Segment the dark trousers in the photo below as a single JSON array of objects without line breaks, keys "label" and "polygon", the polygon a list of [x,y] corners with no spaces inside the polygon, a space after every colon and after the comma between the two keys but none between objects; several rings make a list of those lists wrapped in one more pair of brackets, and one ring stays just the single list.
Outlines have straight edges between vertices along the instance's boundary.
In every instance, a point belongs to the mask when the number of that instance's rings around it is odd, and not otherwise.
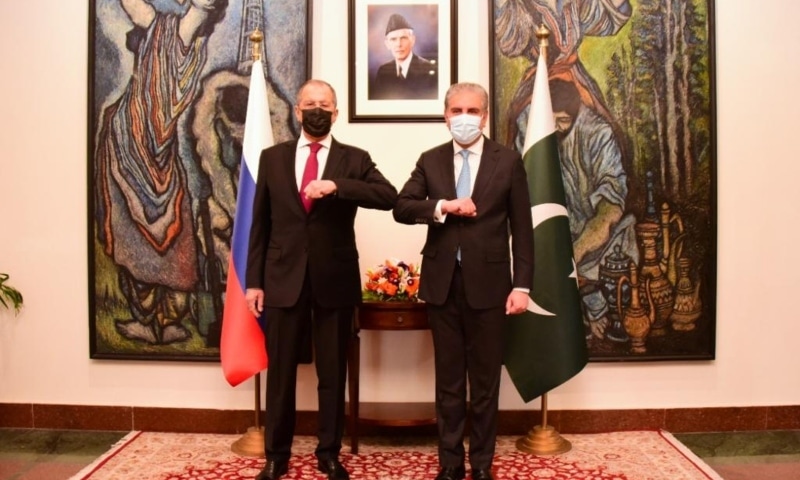
[{"label": "dark trousers", "polygon": [[314,304],[308,280],[296,305],[290,308],[266,308],[264,312],[266,328],[266,341],[269,363],[267,372],[266,399],[265,450],[267,459],[281,461],[289,459],[295,430],[297,365],[305,359],[310,329],[318,383],[318,445],[315,453],[319,459],[337,459],[341,448],[345,422],[345,397],[347,350],[351,336],[354,307],[330,309]]},{"label": "dark trousers", "polygon": [[502,351],[505,317],[505,307],[477,310],[470,308],[465,297],[461,268],[456,268],[448,297],[442,306],[428,305],[428,315],[434,343],[435,364],[436,406],[439,437],[439,464],[444,467],[460,466],[464,463],[465,453],[463,442],[467,411],[467,382],[468,378],[471,415],[469,443],[469,463],[473,469],[483,469],[491,467],[495,449],[499,392],[502,364]]}]

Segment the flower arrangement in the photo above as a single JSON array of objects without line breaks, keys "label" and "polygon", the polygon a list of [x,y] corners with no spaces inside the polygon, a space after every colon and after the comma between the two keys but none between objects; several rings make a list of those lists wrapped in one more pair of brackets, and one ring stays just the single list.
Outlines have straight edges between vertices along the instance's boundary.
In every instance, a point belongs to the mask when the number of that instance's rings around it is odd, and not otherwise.
[{"label": "flower arrangement", "polygon": [[387,259],[384,263],[373,269],[368,269],[366,274],[367,280],[364,287],[363,298],[368,301],[418,301],[418,292],[420,277],[420,266],[395,259]]},{"label": "flower arrangement", "polygon": [[23,305],[23,295],[15,288],[5,282],[9,279],[9,275],[5,273],[0,273],[0,304],[6,308],[13,308],[15,311],[15,315],[19,313]]}]

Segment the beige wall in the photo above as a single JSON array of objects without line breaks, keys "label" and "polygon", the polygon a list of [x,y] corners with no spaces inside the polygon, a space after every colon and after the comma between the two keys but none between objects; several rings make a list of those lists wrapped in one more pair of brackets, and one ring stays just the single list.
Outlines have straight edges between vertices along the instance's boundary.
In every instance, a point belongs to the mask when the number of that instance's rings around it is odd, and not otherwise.
[{"label": "beige wall", "polygon": [[[253,403],[252,381],[233,389],[225,383],[218,364],[153,362],[93,361],[88,358],[86,166],[87,2],[45,0],[34,5],[0,1],[0,45],[2,49],[0,152],[0,271],[7,271],[25,295],[26,309],[19,318],[0,312],[0,402],[250,409]],[[796,348],[800,332],[795,273],[800,259],[794,240],[798,232],[795,199],[800,170],[795,143],[800,97],[790,91],[800,83],[799,40],[795,23],[800,16],[800,4],[792,0],[764,2],[716,1],[719,225],[717,361],[632,364],[590,364],[584,372],[550,394],[551,409],[655,408],[800,404],[800,376]],[[442,124],[347,124],[347,71],[346,0],[314,0],[313,75],[329,80],[340,94],[340,122],[333,128],[338,139],[368,148],[388,178],[400,187],[421,150],[448,139]],[[432,350],[426,333],[366,333],[363,340],[362,400],[428,400],[432,398]],[[386,255],[417,260],[425,228],[395,225],[388,213],[363,211],[357,223],[363,269],[381,261]],[[487,13],[484,1],[459,1],[460,54],[459,79],[488,83]],[[315,378],[311,367],[302,367],[299,388],[299,409],[315,409]],[[538,408],[538,402],[525,406],[506,377],[500,401],[503,409]]]}]

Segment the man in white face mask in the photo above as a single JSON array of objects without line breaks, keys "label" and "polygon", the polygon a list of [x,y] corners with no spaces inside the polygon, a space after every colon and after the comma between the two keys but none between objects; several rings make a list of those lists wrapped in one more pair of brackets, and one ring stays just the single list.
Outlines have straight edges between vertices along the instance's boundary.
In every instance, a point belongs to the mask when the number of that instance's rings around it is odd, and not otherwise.
[{"label": "man in white face mask", "polygon": [[474,83],[460,83],[451,86],[445,96],[445,119],[453,140],[422,153],[409,179],[401,190],[393,215],[399,223],[429,225],[424,247],[419,295],[426,303],[434,343],[437,421],[439,433],[439,462],[441,469],[435,480],[459,480],[465,478],[464,428],[467,415],[467,377],[469,381],[469,397],[472,410],[468,460],[473,480],[491,480],[495,441],[505,319],[507,314],[518,314],[526,309],[533,276],[533,232],[527,179],[520,154],[482,136],[488,117],[488,95],[484,88]]}]

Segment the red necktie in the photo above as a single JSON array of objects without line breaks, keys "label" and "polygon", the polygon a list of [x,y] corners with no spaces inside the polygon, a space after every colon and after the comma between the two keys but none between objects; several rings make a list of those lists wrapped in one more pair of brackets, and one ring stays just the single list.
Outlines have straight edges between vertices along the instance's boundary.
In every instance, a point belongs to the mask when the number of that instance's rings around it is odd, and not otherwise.
[{"label": "red necktie", "polygon": [[307,198],[304,194],[304,190],[309,183],[317,178],[318,170],[318,164],[317,153],[322,146],[320,143],[315,142],[310,144],[309,143],[310,152],[306,162],[299,192],[301,200],[305,208],[306,212],[310,212],[313,203],[313,199]]}]

